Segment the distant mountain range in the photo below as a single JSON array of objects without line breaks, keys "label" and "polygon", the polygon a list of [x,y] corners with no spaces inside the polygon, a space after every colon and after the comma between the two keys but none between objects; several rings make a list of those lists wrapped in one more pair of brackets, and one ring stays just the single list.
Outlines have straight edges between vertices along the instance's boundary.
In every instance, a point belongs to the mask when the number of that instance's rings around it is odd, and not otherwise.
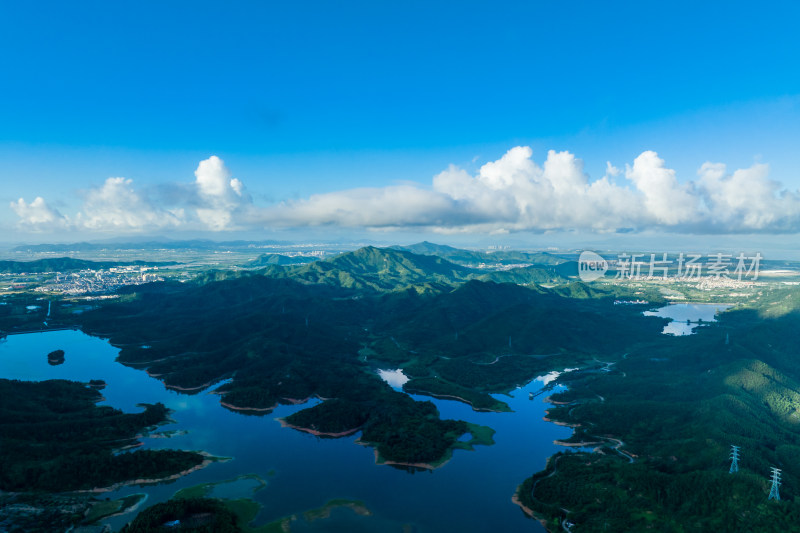
[{"label": "distant mountain range", "polygon": [[[577,275],[577,263],[545,252],[498,251],[494,252],[471,251],[427,242],[412,245],[383,248],[369,246],[324,259],[308,256],[291,256],[275,253],[263,254],[243,265],[269,277],[291,279],[306,284],[323,284],[344,289],[382,292],[413,289],[419,292],[434,292],[472,280],[490,281],[523,285],[540,284],[562,284]],[[267,242],[241,241],[220,242],[195,240],[191,241],[159,241],[132,243],[83,243],[18,247],[14,250],[29,252],[57,252],[61,253],[124,249],[210,250],[221,247],[236,247],[249,249]],[[33,261],[0,261],[0,272],[9,273],[61,271],[108,268],[113,266],[169,264],[162,263],[93,261],[68,258],[50,258]],[[201,276],[200,281],[205,282],[251,275],[247,271],[225,272],[210,271]]]},{"label": "distant mountain range", "polygon": [[245,266],[252,267],[259,267],[275,265],[282,266],[300,264],[306,264],[318,260],[320,257],[310,256],[290,256],[274,253],[270,253],[268,254],[263,254],[246,264]]},{"label": "distant mountain range", "polygon": [[66,257],[60,258],[50,258],[31,261],[0,261],[0,273],[10,274],[33,273],[56,272],[62,272],[91,269],[96,270],[106,269],[114,267],[127,266],[162,266],[178,264],[174,262],[156,262],[134,261],[130,262],[96,261],[83,260]]},{"label": "distant mountain range", "polygon": [[222,242],[198,239],[198,240],[163,241],[121,242],[92,243],[86,242],[59,244],[20,245],[12,248],[12,252],[28,252],[32,253],[53,252],[57,253],[76,252],[89,252],[115,250],[214,250],[222,248],[227,249],[245,249],[260,246],[288,244],[277,241],[248,241],[242,240]]},{"label": "distant mountain range", "polygon": [[483,252],[460,249],[445,245],[441,245],[425,241],[407,246],[392,246],[393,249],[403,250],[422,255],[435,255],[456,263],[474,266],[481,264],[498,264],[505,265],[525,263],[543,265],[559,265],[569,261],[565,259],[545,252],[500,251],[492,252]]},{"label": "distant mountain range", "polygon": [[[11,248],[11,252],[36,253],[55,253],[113,251],[172,250],[176,251],[185,250],[201,251],[208,250],[239,250],[244,251],[270,247],[281,247],[290,248],[299,246],[303,243],[273,240],[245,240],[217,241],[205,239],[175,240],[153,238],[153,239],[132,240],[124,242],[119,241],[35,244],[29,244],[19,245]],[[356,242],[320,242],[313,245],[327,249],[346,250],[369,244],[369,240]]]},{"label": "distant mountain range", "polygon": [[[567,281],[569,276],[577,273],[574,263],[546,254],[523,254],[528,260],[541,259],[543,263],[503,270],[469,267],[444,258],[437,253],[419,254],[399,247],[383,248],[369,246],[326,259],[298,265],[301,258],[292,258],[275,254],[266,254],[247,266],[266,266],[257,272],[273,278],[287,278],[306,284],[322,284],[347,289],[383,292],[413,289],[419,292],[436,292],[472,280],[490,281],[521,284],[562,283]],[[477,258],[494,255],[455,249],[450,247],[421,243],[428,252],[439,252],[463,259],[468,257]],[[207,274],[207,281],[250,275],[246,272],[217,273]],[[512,257],[510,253],[500,259],[507,261]]]}]

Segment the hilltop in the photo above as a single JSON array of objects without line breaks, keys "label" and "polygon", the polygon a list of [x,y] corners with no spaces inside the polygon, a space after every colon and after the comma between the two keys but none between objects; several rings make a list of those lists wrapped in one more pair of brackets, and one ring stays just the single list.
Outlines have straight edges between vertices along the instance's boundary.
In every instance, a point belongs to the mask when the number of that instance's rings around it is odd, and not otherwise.
[{"label": "hilltop", "polygon": [[556,283],[564,282],[566,278],[554,266],[538,265],[502,270],[489,270],[473,268],[452,262],[436,255],[424,255],[394,248],[380,248],[369,246],[350,252],[346,252],[330,258],[302,265],[282,266],[275,262],[262,272],[265,276],[276,278],[287,278],[308,284],[322,284],[356,291],[387,292],[413,289],[419,292],[439,292],[473,279],[523,284]]},{"label": "hilltop", "polygon": [[287,265],[304,264],[318,260],[318,257],[300,256],[289,256],[281,254],[271,253],[267,254],[263,254],[249,262],[244,266],[251,267],[260,267],[272,265],[276,265],[283,266]]},{"label": "hilltop", "polygon": [[416,244],[405,246],[392,246],[393,249],[408,251],[416,254],[437,256],[447,259],[452,262],[469,266],[476,266],[480,264],[496,264],[505,265],[526,263],[539,265],[554,266],[569,262],[568,260],[546,252],[529,252],[502,250],[487,252],[471,251],[424,241]]},{"label": "hilltop", "polygon": [[351,252],[346,252],[330,258],[302,265],[285,266],[273,265],[261,272],[267,277],[292,279],[304,284],[324,285],[346,289],[353,291],[384,292],[403,290],[411,288],[424,292],[459,283],[477,275],[476,271],[455,264],[437,257],[417,255],[409,252],[368,246]]},{"label": "hilltop", "polygon": [[[604,350],[622,351],[628,339],[639,339],[638,331],[656,335],[662,321],[611,305],[612,293],[571,285],[558,289],[485,281],[485,272],[452,263],[442,258],[398,250],[367,247],[308,264],[246,271],[209,273],[194,283],[143,287],[132,291],[127,301],[109,304],[79,317],[85,330],[107,336],[122,349],[118,360],[158,375],[169,387],[194,393],[226,378],[232,380],[217,390],[225,407],[265,413],[276,405],[315,396],[338,399],[293,415],[291,424],[331,434],[346,434],[358,426],[386,461],[436,464],[467,426],[440,420],[435,409],[409,400],[407,396],[393,390],[371,371],[365,357],[400,363],[415,380],[410,384],[416,392],[433,394],[450,393],[477,408],[502,410],[508,407],[487,394],[506,391],[557,364],[592,358]],[[396,431],[425,427],[427,438],[410,447],[396,440]],[[484,364],[500,357],[498,364]]]},{"label": "hilltop", "polygon": [[[598,446],[598,451],[557,455],[545,471],[523,481],[516,499],[558,531],[565,518],[587,531],[646,529],[655,521],[675,530],[748,531],[769,519],[787,529],[796,515],[793,498],[800,485],[800,470],[793,459],[800,449],[800,384],[794,337],[800,325],[800,299],[795,286],[780,284],[760,287],[756,296],[685,338],[661,335],[665,319],[643,316],[641,305],[615,305],[615,300],[647,300],[651,306],[666,302],[657,285],[577,282],[566,270],[574,264],[556,256],[528,254],[523,258],[546,263],[463,263],[459,261],[497,258],[517,261],[524,256],[485,254],[420,242],[415,250],[368,247],[305,264],[280,264],[285,256],[265,254],[266,267],[207,272],[182,284],[176,280],[126,288],[116,300],[99,301],[73,315],[74,306],[53,299],[49,324],[79,325],[85,332],[104,336],[120,349],[119,362],[157,375],[168,388],[193,395],[225,380],[215,391],[226,408],[253,415],[265,415],[281,404],[292,404],[316,397],[326,399],[283,419],[287,427],[331,438],[359,433],[361,443],[375,448],[379,462],[429,468],[440,465],[467,434],[489,433],[459,420],[444,420],[434,405],[408,393],[459,400],[483,411],[509,411],[501,394],[546,373],[572,368],[558,380],[569,387],[554,394],[548,418],[577,428],[566,444]],[[783,502],[764,502],[765,473],[772,464],[784,470]],[[728,476],[726,463],[731,442],[746,448],[739,476]],[[396,391],[378,377],[376,368],[401,369],[409,381]],[[29,317],[22,298],[0,307],[0,326],[10,321],[2,315]]]}]

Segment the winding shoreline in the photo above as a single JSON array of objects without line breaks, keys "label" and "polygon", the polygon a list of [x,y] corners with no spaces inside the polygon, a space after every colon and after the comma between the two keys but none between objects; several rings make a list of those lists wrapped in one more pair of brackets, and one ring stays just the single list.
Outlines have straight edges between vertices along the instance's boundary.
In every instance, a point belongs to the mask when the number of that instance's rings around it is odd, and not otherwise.
[{"label": "winding shoreline", "polygon": [[180,478],[202,469],[216,462],[227,460],[227,458],[213,456],[207,452],[197,452],[206,458],[199,464],[186,470],[167,476],[159,478],[145,479],[140,478],[116,483],[106,487],[97,487],[90,489],[85,489],[72,491],[76,493],[102,493],[115,491],[127,486],[136,485],[149,485],[176,480]]},{"label": "winding shoreline", "polygon": [[220,405],[231,410],[237,411],[241,411],[245,412],[247,411],[268,413],[272,411],[280,405],[277,402],[274,406],[265,408],[247,407],[243,407],[234,405],[220,400]]},{"label": "winding shoreline", "polygon": [[519,485],[515,494],[511,497],[512,502],[520,507],[526,515],[527,515],[531,518],[535,518],[535,512],[530,508],[523,503],[519,498],[519,491],[522,485]]},{"label": "winding shoreline", "polygon": [[414,394],[433,397],[437,399],[454,400],[459,401],[468,405],[476,412],[483,412],[502,413],[508,411],[496,410],[498,409],[481,408],[475,407],[473,403],[461,397],[454,395],[442,394],[438,394],[419,389],[404,389],[405,392],[409,394]]},{"label": "winding shoreline", "polygon": [[340,432],[325,432],[288,423],[284,418],[277,418],[282,427],[285,427],[297,430],[317,436],[336,438],[351,435],[359,431],[363,428],[363,425]]},{"label": "winding shoreline", "polygon": [[[448,462],[449,462],[452,457],[452,451],[449,457],[447,457],[440,463],[435,465],[430,463],[410,463],[386,460],[381,457],[379,452],[375,447],[374,452],[376,465],[388,465],[401,466],[426,469],[431,471],[441,467]],[[361,444],[371,446],[371,443],[359,442]]]},{"label": "winding shoreline", "polygon": [[[247,412],[247,411],[268,413],[276,409],[281,405],[281,401],[276,402],[272,407],[251,407],[235,405],[224,401],[219,401],[222,406],[235,411]],[[282,400],[291,405],[299,405],[307,403],[311,398],[311,396],[301,399],[283,397],[279,399]],[[215,390],[209,393],[224,396],[224,394]],[[317,396],[320,400],[324,401],[326,399]]]},{"label": "winding shoreline", "polygon": [[[596,453],[600,447],[612,441],[616,443],[612,448],[617,453],[632,463],[636,461],[634,455],[620,449],[625,443],[619,439],[609,436],[601,436],[589,435],[584,432],[583,437],[593,437],[599,440],[572,442],[567,440],[557,439],[553,441],[554,445],[571,448],[595,446],[591,453]],[[541,515],[523,503],[519,497],[524,484],[520,484],[511,499],[512,503],[516,505],[529,517],[538,521],[547,531],[551,531],[547,526],[547,520]],[[573,428],[572,435],[568,438],[575,438],[578,429],[584,425],[550,418],[550,411],[546,410],[545,415],[542,419],[547,422],[564,427]],[[543,401],[555,406],[567,406],[577,402],[566,402],[554,400],[551,396],[547,396]],[[558,459],[557,454],[547,458],[547,466],[554,457]],[[545,477],[550,477],[558,471],[555,467],[553,472]],[[531,492],[535,491],[537,480]],[[531,497],[535,500],[535,496],[531,493]],[[562,508],[564,512],[569,513],[569,511]],[[600,397],[601,402],[606,400]]]},{"label": "winding shoreline", "polygon": [[520,500],[519,495],[522,485],[519,485],[515,493],[511,499],[512,503],[518,506],[523,512],[527,516],[532,519],[537,520],[547,531],[547,521],[539,516],[537,514],[534,510],[527,506]]},{"label": "winding shoreline", "polygon": [[541,419],[552,424],[564,427],[569,427],[574,429],[582,426],[580,424],[570,423],[562,421],[549,418],[549,413],[546,411],[547,414]]}]

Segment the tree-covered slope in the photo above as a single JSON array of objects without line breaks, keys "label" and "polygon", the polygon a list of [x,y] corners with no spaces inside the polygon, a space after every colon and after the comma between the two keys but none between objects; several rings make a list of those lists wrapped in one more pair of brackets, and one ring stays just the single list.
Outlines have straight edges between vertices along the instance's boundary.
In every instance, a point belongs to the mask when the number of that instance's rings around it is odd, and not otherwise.
[{"label": "tree-covered slope", "polygon": [[150,405],[140,414],[127,414],[107,406],[95,406],[101,398],[99,391],[80,383],[60,380],[29,382],[0,380],[0,491],[32,491],[43,490],[57,492],[107,486],[135,479],[153,479],[167,477],[189,469],[203,462],[203,456],[196,453],[170,450],[113,453],[117,449],[135,443],[136,436],[144,429],[165,422],[168,412],[162,404]]},{"label": "tree-covered slope", "polygon": [[317,257],[299,256],[289,256],[281,254],[271,253],[267,254],[263,254],[249,262],[245,265],[248,267],[254,268],[273,265],[277,265],[281,266],[303,264],[309,263],[317,260]]},{"label": "tree-covered slope", "polygon": [[566,259],[544,252],[528,252],[505,250],[485,252],[466,250],[425,241],[413,245],[403,246],[393,246],[392,248],[411,252],[416,254],[437,256],[458,264],[474,266],[481,264],[499,264],[506,265],[527,263],[541,265],[553,266],[565,263]]},{"label": "tree-covered slope", "polygon": [[[607,373],[573,373],[566,376],[570,390],[554,397],[560,404],[551,409],[549,417],[578,426],[573,442],[591,442],[601,447],[601,453],[564,455],[551,460],[549,471],[530,478],[517,494],[523,503],[549,519],[554,531],[558,519],[574,522],[573,531],[643,531],[657,525],[659,531],[781,531],[790,529],[800,515],[796,500],[800,486],[800,468],[796,459],[800,450],[800,361],[795,343],[785,335],[800,328],[800,313],[791,312],[774,317],[745,309],[725,312],[716,324],[700,328],[695,335],[680,337],[661,336],[658,340],[635,347]],[[770,467],[783,469],[782,502],[768,501]],[[740,472],[728,474],[731,444],[741,447]],[[628,458],[612,448],[617,446]]]},{"label": "tree-covered slope", "polygon": [[[464,270],[438,258],[427,258],[404,252],[367,249],[300,268],[309,269],[333,264],[365,277],[381,271],[389,257],[392,261],[385,280],[395,279],[398,287],[380,293],[370,288],[358,291],[333,284],[304,282],[288,278],[270,278],[252,272],[236,278],[181,285],[148,286],[124,302],[105,304],[102,309],[82,315],[84,330],[106,336],[121,348],[120,361],[147,370],[171,387],[194,393],[226,377],[233,380],[218,390],[226,407],[264,413],[279,403],[295,402],[313,396],[339,399],[343,402],[298,413],[299,418],[314,416],[316,430],[337,434],[354,429],[348,420],[363,420],[363,431],[389,461],[412,456],[435,462],[430,451],[459,437],[433,413],[418,413],[419,407],[381,381],[364,360],[365,349],[379,359],[399,361],[416,377],[440,377],[416,383],[431,392],[459,386],[459,397],[480,407],[504,408],[485,394],[506,390],[533,377],[556,361],[541,359],[554,353],[559,362],[593,357],[608,345],[621,350],[625,340],[658,333],[662,321],[630,314],[618,321],[608,314],[626,312],[605,300],[592,304],[545,289],[475,281],[426,292],[402,285],[409,279],[457,275]],[[410,451],[392,445],[392,432],[378,430],[384,420],[428,427],[439,440],[436,447],[430,448],[431,439],[417,441],[422,450]],[[332,406],[337,406],[337,423],[330,426]],[[455,365],[453,358],[469,358],[468,364]],[[603,339],[616,335],[614,343]],[[588,335],[591,327],[600,334]]]},{"label": "tree-covered slope", "polygon": [[275,277],[287,277],[303,283],[322,284],[356,290],[380,292],[400,290],[412,287],[422,290],[443,285],[450,285],[464,281],[475,273],[471,270],[437,257],[418,255],[403,251],[371,247],[366,247],[355,251],[344,253],[329,259],[281,270],[273,269],[265,274]]},{"label": "tree-covered slope", "polygon": [[294,259],[273,255],[260,257],[247,266],[264,266],[260,271],[236,271],[203,273],[197,280],[214,281],[250,276],[256,274],[277,279],[291,279],[305,284],[324,285],[359,292],[381,293],[411,289],[423,293],[447,291],[471,279],[528,285],[564,283],[569,275],[577,274],[577,268],[568,274],[564,270],[569,263],[523,266],[505,270],[472,268],[451,262],[435,255],[423,255],[393,248],[366,247],[351,252],[347,252],[328,259],[310,262],[306,259],[300,264],[290,264]]}]

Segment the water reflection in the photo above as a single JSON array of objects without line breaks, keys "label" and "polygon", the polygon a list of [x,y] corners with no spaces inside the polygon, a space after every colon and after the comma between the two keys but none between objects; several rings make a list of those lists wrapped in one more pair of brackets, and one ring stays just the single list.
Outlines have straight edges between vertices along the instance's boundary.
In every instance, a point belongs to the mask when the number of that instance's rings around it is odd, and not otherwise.
[{"label": "water reflection", "polygon": [[402,391],[402,386],[410,380],[403,372],[402,369],[390,370],[378,369],[378,375],[395,390]]},{"label": "water reflection", "polygon": [[680,304],[670,304],[653,311],[646,311],[642,314],[646,316],[654,316],[672,319],[661,332],[665,334],[679,336],[694,334],[696,329],[704,323],[708,323],[716,321],[716,314],[724,311],[732,306],[728,304],[682,303]]},{"label": "water reflection", "polygon": [[[143,438],[143,448],[201,450],[233,460],[213,464],[169,484],[126,487],[102,497],[115,498],[143,492],[149,495],[145,506],[168,500],[177,490],[203,483],[231,480],[246,474],[256,474],[268,484],[252,496],[262,507],[256,526],[322,506],[331,499],[344,498],[363,501],[373,515],[360,516],[345,509],[334,512],[334,520],[302,524],[303,531],[375,531],[396,529],[408,523],[418,533],[449,531],[477,532],[501,529],[505,532],[544,532],[540,524],[527,518],[510,500],[518,485],[527,477],[544,468],[547,457],[565,449],[552,441],[570,437],[571,429],[543,421],[546,395],[528,400],[548,383],[554,392],[562,389],[553,383],[550,374],[497,398],[509,404],[513,413],[476,412],[466,403],[413,395],[419,401],[433,401],[444,418],[459,419],[491,427],[496,430],[493,446],[478,446],[474,451],[456,450],[453,459],[438,470],[411,475],[400,470],[375,464],[374,449],[356,444],[359,434],[337,439],[323,439],[279,426],[277,419],[315,404],[318,399],[302,405],[279,406],[274,412],[259,417],[222,408],[218,396],[205,391],[191,396],[166,389],[162,383],[141,371],[114,362],[119,351],[105,341],[74,330],[9,336],[0,346],[0,377],[25,380],[68,379],[85,382],[97,378],[106,381],[103,403],[131,412],[139,412],[138,403],[162,402],[173,411],[174,423],[160,427],[157,436]],[[399,370],[386,370],[380,376],[399,388],[407,377]],[[46,355],[56,349],[64,349],[67,362],[58,366],[49,366]],[[130,514],[104,521],[117,530],[133,518]]]}]

